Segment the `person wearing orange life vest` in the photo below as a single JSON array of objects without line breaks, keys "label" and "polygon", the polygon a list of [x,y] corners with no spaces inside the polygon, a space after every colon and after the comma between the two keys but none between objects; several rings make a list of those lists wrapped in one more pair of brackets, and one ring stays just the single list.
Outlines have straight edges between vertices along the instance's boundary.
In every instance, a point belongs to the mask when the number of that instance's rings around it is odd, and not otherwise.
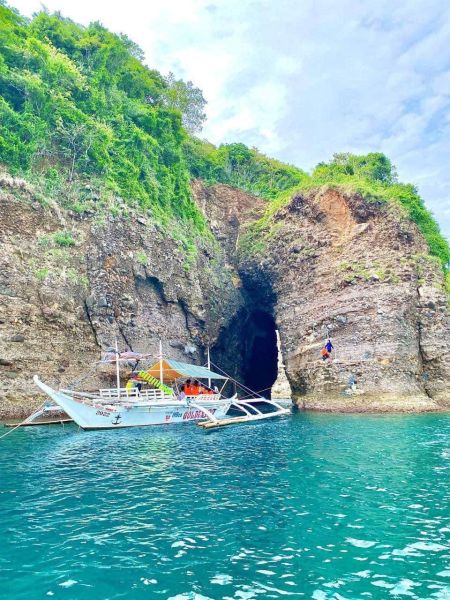
[{"label": "person wearing orange life vest", "polygon": [[192,388],[191,379],[187,379],[185,383],[183,384],[182,389],[184,392],[186,396],[192,395]]},{"label": "person wearing orange life vest", "polygon": [[327,342],[325,345],[321,350],[320,352],[322,360],[324,361],[328,359],[331,361],[331,353],[334,348],[334,347],[330,339],[329,338]]},{"label": "person wearing orange life vest", "polygon": [[330,356],[330,355],[326,349],[325,347],[321,349],[320,354],[323,361],[327,360]]}]

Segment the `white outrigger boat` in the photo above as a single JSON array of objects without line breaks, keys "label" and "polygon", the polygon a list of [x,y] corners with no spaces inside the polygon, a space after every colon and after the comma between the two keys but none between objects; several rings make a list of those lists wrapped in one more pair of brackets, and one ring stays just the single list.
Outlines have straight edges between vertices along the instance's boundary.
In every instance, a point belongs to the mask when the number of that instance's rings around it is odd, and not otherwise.
[{"label": "white outrigger boat", "polygon": [[[233,418],[225,418],[231,407],[239,410],[241,416],[234,417],[236,421],[265,419],[290,412],[274,401],[258,398],[258,404],[261,400],[275,410],[266,414],[252,405],[250,400],[239,400],[236,394],[228,398],[223,396],[222,392],[230,378],[211,370],[208,355],[208,367],[199,366],[163,358],[160,344],[160,356],[159,361],[138,373],[139,381],[152,386],[145,389],[121,387],[119,367],[120,362],[130,362],[130,354],[136,362],[149,356],[134,353],[119,353],[117,349],[105,362],[116,362],[116,387],[100,389],[96,392],[84,392],[67,389],[56,390],[41,381],[36,374],[33,379],[34,383],[81,428],[86,430],[101,429],[110,429],[190,422],[203,420],[211,426],[229,425]],[[208,380],[208,393],[186,395],[178,385],[187,379]],[[212,392],[211,380],[222,382],[222,389]],[[31,415],[27,420],[32,422],[35,415]]]}]

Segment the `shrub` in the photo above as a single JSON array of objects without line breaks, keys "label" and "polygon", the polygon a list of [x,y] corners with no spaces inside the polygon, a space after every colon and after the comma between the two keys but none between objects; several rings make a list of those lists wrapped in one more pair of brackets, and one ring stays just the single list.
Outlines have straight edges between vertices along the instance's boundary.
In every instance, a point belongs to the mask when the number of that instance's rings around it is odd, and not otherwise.
[{"label": "shrub", "polygon": [[223,144],[217,148],[213,145],[195,138],[188,138],[184,145],[185,156],[192,176],[196,178],[202,178],[207,184],[224,183],[237,187],[266,199],[275,199],[279,193],[301,183],[307,176],[305,172],[295,167],[267,157],[253,148],[251,149],[241,143],[229,144]]},{"label": "shrub", "polygon": [[72,268],[68,268],[65,272],[66,279],[71,283],[74,284],[78,284],[80,281],[80,275],[76,269]]},{"label": "shrub", "polygon": [[49,274],[49,269],[47,268],[39,268],[35,273],[36,278],[41,282],[45,280]]},{"label": "shrub", "polygon": [[148,262],[148,258],[146,254],[143,252],[138,252],[137,255],[137,259],[138,263],[144,266],[147,266]]},{"label": "shrub", "polygon": [[74,238],[72,236],[70,232],[64,231],[58,231],[53,234],[53,238],[56,244],[61,247],[70,247],[75,246],[76,242]]}]

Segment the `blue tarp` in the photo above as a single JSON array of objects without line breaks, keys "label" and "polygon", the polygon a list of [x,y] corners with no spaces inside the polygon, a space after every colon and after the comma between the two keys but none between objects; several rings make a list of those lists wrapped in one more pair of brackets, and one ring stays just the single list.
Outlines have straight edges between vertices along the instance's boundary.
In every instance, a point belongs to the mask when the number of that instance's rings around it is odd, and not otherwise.
[{"label": "blue tarp", "polygon": [[177,371],[181,376],[194,378],[213,379],[227,379],[227,377],[214,372],[205,367],[200,366],[181,362],[171,359],[166,359],[165,362],[167,362],[173,370]]},{"label": "blue tarp", "polygon": [[[182,378],[203,379],[216,379],[224,380],[229,378],[212,371],[205,367],[181,362],[171,359],[163,359],[163,376],[164,381],[171,381]],[[155,377],[159,379],[160,365],[159,361],[152,365],[147,371]]]}]

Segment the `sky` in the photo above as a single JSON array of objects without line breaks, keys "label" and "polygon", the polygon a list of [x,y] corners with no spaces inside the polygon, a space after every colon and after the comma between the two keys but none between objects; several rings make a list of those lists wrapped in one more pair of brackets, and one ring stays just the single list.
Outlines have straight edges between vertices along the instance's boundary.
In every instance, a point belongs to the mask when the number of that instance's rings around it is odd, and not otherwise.
[{"label": "sky", "polygon": [[[207,122],[201,135],[213,143],[240,142],[256,147],[268,155],[310,171],[318,162],[329,160],[335,152],[366,153],[370,151],[383,151],[397,167],[400,180],[414,183],[439,222],[444,235],[450,237],[450,2],[444,0],[182,0],[44,0],[48,11],[56,10],[82,24],[97,20],[113,31],[125,33],[144,49],[147,64],[165,74],[170,71],[201,88],[207,101]],[[10,0],[9,4],[28,17],[43,7],[37,0]]]}]

